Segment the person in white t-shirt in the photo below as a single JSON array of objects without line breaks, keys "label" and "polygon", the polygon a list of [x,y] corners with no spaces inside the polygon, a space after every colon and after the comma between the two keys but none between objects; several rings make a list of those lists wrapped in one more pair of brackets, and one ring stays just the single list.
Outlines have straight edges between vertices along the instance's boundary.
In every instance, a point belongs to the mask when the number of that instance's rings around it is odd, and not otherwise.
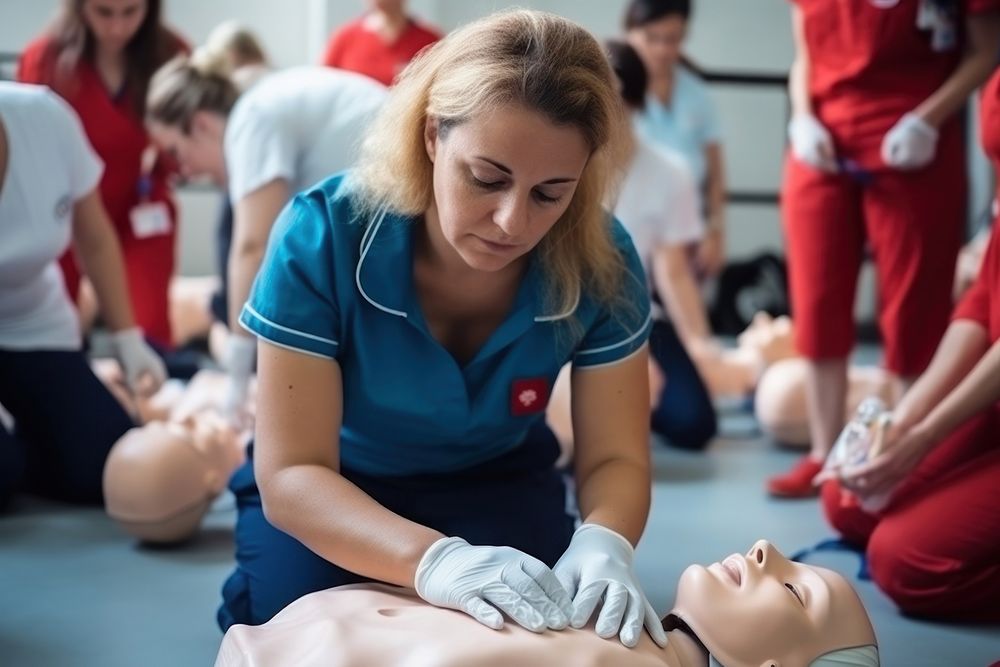
[{"label": "person in white t-shirt", "polygon": [[[713,349],[707,316],[695,278],[694,258],[688,249],[703,238],[705,230],[699,211],[700,203],[694,180],[683,158],[668,149],[641,141],[633,136],[629,150],[629,165],[613,208],[615,215],[630,234],[646,274],[651,291],[662,300],[662,306],[654,298],[649,368],[652,429],[672,445],[688,449],[703,449],[717,432],[717,422],[712,400],[694,356],[704,350]],[[635,113],[645,103],[646,71],[636,52],[627,43],[611,41],[605,45],[612,66],[619,79],[620,92],[626,106]],[[572,444],[568,371],[564,370],[554,388],[547,417],[565,452]]]},{"label": "person in white t-shirt", "polygon": [[73,502],[100,503],[102,466],[112,445],[133,423],[91,371],[84,354],[77,315],[65,289],[57,261],[71,243],[93,284],[117,355],[133,392],[153,392],[166,377],[163,362],[145,342],[131,311],[120,248],[97,191],[104,166],[87,140],[80,121],[68,104],[46,87],[0,82],[0,391],[0,403],[12,419],[0,426],[0,505],[4,505],[19,488]]},{"label": "person in white t-shirt", "polygon": [[[362,75],[320,67],[297,67],[267,75],[242,95],[215,62],[196,51],[192,57],[182,56],[164,66],[152,80],[147,105],[148,126],[153,140],[176,157],[186,176],[208,176],[218,184],[227,186],[234,211],[233,236],[228,268],[228,322],[236,322],[261,263],[271,227],[284,205],[298,192],[351,165],[365,127],[385,101],[385,87]],[[230,390],[224,407],[229,417],[239,422],[246,414],[246,390],[255,360],[255,340],[232,323],[223,362],[230,377]]]}]

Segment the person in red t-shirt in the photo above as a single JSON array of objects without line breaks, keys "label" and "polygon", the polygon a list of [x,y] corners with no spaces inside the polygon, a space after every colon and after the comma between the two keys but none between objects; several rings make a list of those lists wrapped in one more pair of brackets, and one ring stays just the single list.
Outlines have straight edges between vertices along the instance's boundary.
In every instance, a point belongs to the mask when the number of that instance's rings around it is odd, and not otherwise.
[{"label": "person in red t-shirt", "polygon": [[[840,470],[839,478],[826,481],[821,492],[828,521],[849,541],[866,547],[873,579],[905,613],[952,620],[1000,621],[1000,432],[1000,237],[996,221],[978,278],[956,307],[950,324],[928,368],[894,410],[881,455],[854,471]],[[982,92],[982,138],[985,149],[1000,174],[1000,69]],[[845,488],[862,497],[892,493],[888,507],[881,513],[868,514],[843,494]]]},{"label": "person in red t-shirt", "polygon": [[926,368],[947,325],[951,302],[951,281],[965,223],[966,187],[964,139],[958,110],[994,68],[1000,31],[1000,0],[793,0],[792,18],[797,54],[789,76],[793,115],[788,129],[792,148],[786,161],[782,195],[782,218],[788,248],[790,289],[797,351],[809,361],[807,396],[810,416],[811,452],[789,472],[768,480],[768,491],[775,496],[807,496],[816,493],[812,483],[844,422],[847,359],[854,342],[853,311],[857,279],[866,244],[872,251],[879,284],[879,317],[887,370],[908,384]]},{"label": "person in red t-shirt", "polygon": [[373,78],[387,86],[391,85],[398,74],[423,48],[439,40],[441,36],[432,29],[422,25],[406,14],[404,0],[368,0],[369,12],[335,31],[331,37],[322,61],[324,65],[357,72]]},{"label": "person in red t-shirt", "polygon": [[[106,166],[99,191],[119,237],[126,265],[126,273],[135,319],[147,337],[164,350],[173,344],[168,315],[168,289],[175,263],[176,209],[168,182],[170,171],[165,160],[158,159],[150,144],[143,122],[145,98],[149,80],[160,65],[187,48],[181,39],[161,24],[161,0],[64,0],[59,16],[48,30],[29,45],[21,57],[17,77],[20,81],[48,85],[68,101],[80,117],[89,140]],[[60,260],[69,293],[76,301],[81,277],[74,258],[69,252]]]}]

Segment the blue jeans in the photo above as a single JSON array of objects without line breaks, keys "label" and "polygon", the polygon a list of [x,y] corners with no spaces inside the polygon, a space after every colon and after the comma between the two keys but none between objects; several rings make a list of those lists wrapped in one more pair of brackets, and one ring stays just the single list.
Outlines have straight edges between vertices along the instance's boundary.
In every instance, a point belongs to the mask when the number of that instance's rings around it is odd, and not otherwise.
[{"label": "blue jeans", "polygon": [[666,376],[667,382],[659,403],[651,413],[651,429],[665,438],[670,444],[685,449],[702,450],[717,433],[717,418],[711,398],[694,364],[686,352],[671,322],[656,320],[653,324],[649,342],[651,355]]},{"label": "blue jeans", "polygon": [[[496,459],[462,471],[380,479],[341,468],[341,474],[390,511],[451,536],[460,536],[473,544],[511,546],[532,555],[552,567],[566,549],[573,534],[575,518],[566,512],[566,482],[553,466],[559,447],[552,432],[541,421],[518,448]],[[269,524],[263,514],[260,496],[253,475],[251,447],[250,460],[231,478],[230,487],[237,499],[238,517],[235,536],[237,567],[222,587],[223,602],[216,617],[223,632],[235,623],[254,625],[265,623],[289,603],[309,593],[340,585],[365,582],[371,579],[338,567],[317,555],[295,539]]]},{"label": "blue jeans", "polygon": [[104,463],[113,444],[134,425],[130,417],[93,373],[83,353],[78,351],[20,351],[0,350],[0,403],[15,418],[13,433],[0,425],[0,506],[6,503],[16,490],[20,489],[59,500],[88,504],[103,503],[102,478]]}]

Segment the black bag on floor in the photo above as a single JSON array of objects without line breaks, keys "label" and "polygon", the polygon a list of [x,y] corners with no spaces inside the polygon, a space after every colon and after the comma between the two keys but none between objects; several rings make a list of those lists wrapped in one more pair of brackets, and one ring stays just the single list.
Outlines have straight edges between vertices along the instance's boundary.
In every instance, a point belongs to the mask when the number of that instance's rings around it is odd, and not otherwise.
[{"label": "black bag on floor", "polygon": [[710,320],[713,332],[720,335],[736,335],[742,332],[750,323],[754,314],[759,311],[765,311],[774,317],[791,314],[787,283],[787,271],[784,259],[774,254],[765,253],[751,259],[728,264],[719,276],[715,299],[709,311]]}]

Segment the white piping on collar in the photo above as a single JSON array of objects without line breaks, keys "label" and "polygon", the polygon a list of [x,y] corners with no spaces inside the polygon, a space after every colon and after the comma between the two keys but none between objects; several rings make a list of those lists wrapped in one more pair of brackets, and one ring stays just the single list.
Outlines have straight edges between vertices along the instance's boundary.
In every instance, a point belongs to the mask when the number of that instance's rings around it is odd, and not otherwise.
[{"label": "white piping on collar", "polygon": [[565,312],[553,315],[537,316],[534,319],[535,322],[549,322],[556,321],[570,317],[578,308],[581,296],[581,291],[578,285],[577,287],[575,299],[571,307]]},{"label": "white piping on collar", "polygon": [[360,277],[362,265],[378,231],[383,222],[387,212],[387,207],[383,206],[379,211],[378,216],[369,233],[368,230],[362,236],[360,257],[356,269],[356,284],[359,291],[364,298],[373,306],[389,314],[405,318],[409,317],[406,312],[389,308],[378,303],[371,298],[366,292],[362,286]]}]

